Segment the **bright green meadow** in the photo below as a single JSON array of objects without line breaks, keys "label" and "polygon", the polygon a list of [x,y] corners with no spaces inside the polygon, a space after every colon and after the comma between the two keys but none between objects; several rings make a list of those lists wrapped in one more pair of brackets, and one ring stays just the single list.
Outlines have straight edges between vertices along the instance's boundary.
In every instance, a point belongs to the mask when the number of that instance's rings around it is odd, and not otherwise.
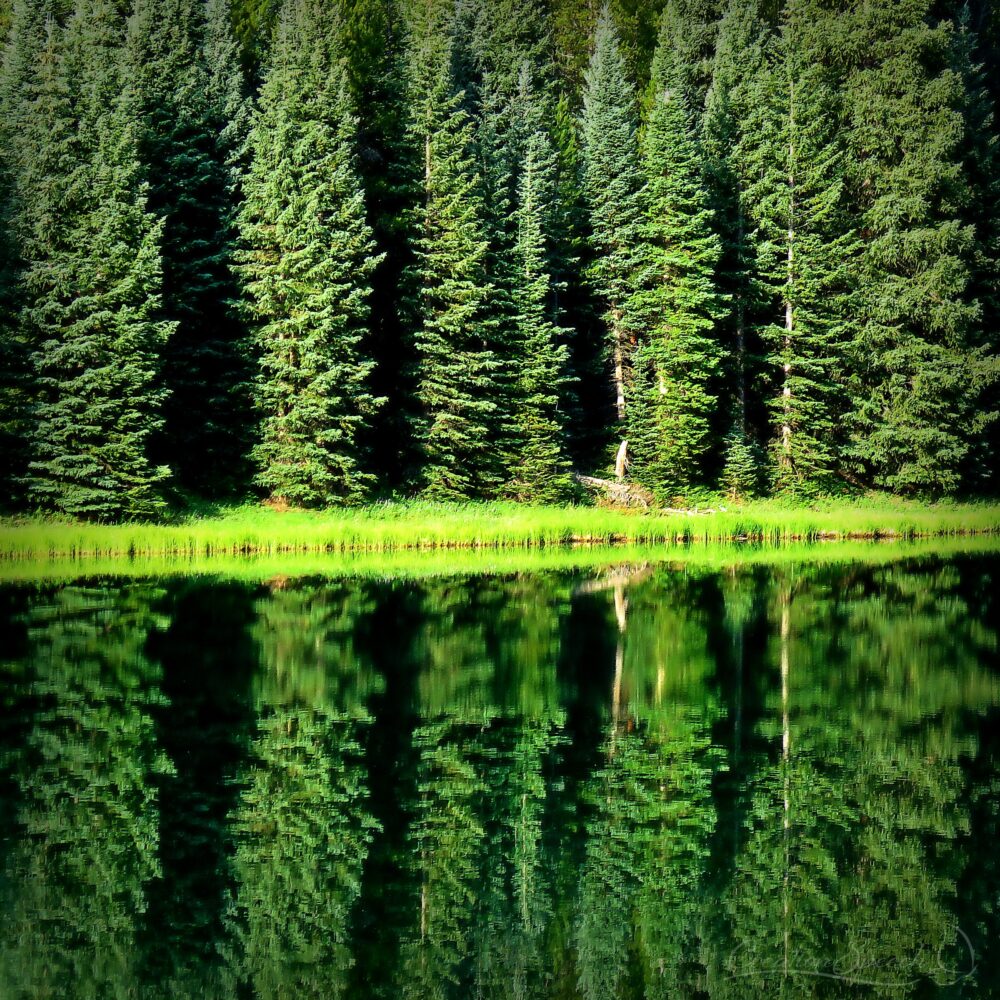
[{"label": "bright green meadow", "polygon": [[498,503],[484,504],[391,503],[318,512],[295,511],[281,512],[262,506],[225,507],[207,516],[189,516],[172,523],[92,524],[43,519],[9,520],[0,524],[0,557],[8,559],[159,557],[203,558],[224,555],[262,555],[369,552],[456,548],[520,548],[573,545],[640,545],[745,542],[780,544],[799,541],[893,538],[900,539],[1000,534],[1000,506],[983,504],[926,504],[873,500],[850,503],[830,501],[809,507],[792,507],[774,502],[673,513],[664,511],[636,512],[590,507],[548,507]]}]

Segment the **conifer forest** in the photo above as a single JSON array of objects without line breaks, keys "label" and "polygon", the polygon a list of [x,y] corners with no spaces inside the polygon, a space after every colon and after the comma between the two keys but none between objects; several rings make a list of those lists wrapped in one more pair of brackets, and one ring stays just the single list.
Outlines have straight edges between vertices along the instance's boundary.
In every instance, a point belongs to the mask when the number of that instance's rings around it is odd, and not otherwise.
[{"label": "conifer forest", "polygon": [[988,0],[406,0],[403,0],[0,0],[0,469],[3,507],[94,520],[157,518],[188,498],[255,497],[313,509],[386,497],[562,503],[580,498],[580,474],[631,483],[665,506],[703,495],[813,497],[873,490],[919,498],[993,495],[1000,475],[1000,14]]}]

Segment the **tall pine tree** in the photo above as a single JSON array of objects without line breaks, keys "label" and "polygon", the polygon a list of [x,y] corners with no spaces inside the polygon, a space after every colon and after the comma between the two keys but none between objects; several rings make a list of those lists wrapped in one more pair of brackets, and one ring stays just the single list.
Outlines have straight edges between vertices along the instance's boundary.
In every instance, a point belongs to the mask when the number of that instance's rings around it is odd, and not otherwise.
[{"label": "tall pine tree", "polygon": [[18,183],[22,158],[26,152],[21,127],[30,111],[32,85],[36,75],[41,48],[45,41],[46,6],[21,0],[10,11],[9,34],[0,67],[0,506],[13,507],[23,498],[22,482],[28,455],[28,413],[31,383],[28,350],[18,323],[19,275],[21,265],[16,231],[21,193]]},{"label": "tall pine tree", "polygon": [[839,54],[846,75],[844,93],[851,191],[860,211],[865,238],[858,334],[852,347],[856,378],[852,393],[850,462],[856,476],[876,486],[902,493],[954,492],[961,484],[962,472],[975,440],[996,417],[983,406],[986,386],[996,378],[996,365],[972,343],[980,306],[968,294],[972,275],[974,232],[961,216],[969,196],[961,162],[963,81],[952,65],[953,31],[950,23],[933,23],[930,0],[906,0],[895,5],[855,3]]},{"label": "tall pine tree", "polygon": [[[973,337],[975,344],[995,357],[1000,354],[1000,139],[997,132],[997,111],[994,97],[989,88],[989,68],[986,62],[991,58],[989,26],[981,9],[976,20],[968,5],[963,5],[958,12],[954,42],[954,66],[964,85],[963,115],[964,129],[961,157],[971,193],[962,216],[975,228],[972,276],[967,295],[981,304],[981,312]],[[979,436],[970,450],[963,476],[968,486],[976,491],[1000,485],[1000,420],[993,420],[986,434]],[[988,389],[984,405],[986,412],[1000,411],[1000,380],[996,380]],[[973,29],[978,22],[979,33]]]},{"label": "tall pine tree", "polygon": [[846,156],[839,130],[840,111],[835,72],[829,65],[829,43],[837,27],[821,0],[788,0],[771,66],[757,77],[756,141],[748,160],[754,180],[747,192],[757,245],[757,264],[769,301],[759,333],[766,349],[768,402],[771,417],[775,481],[780,488],[802,491],[830,486],[840,464],[841,427],[846,406],[847,349],[858,258],[858,241],[851,227],[845,184]]},{"label": "tall pine tree", "polygon": [[472,124],[463,107],[464,93],[455,86],[451,68],[454,54],[454,13],[448,0],[411,3],[408,9],[408,86],[413,128],[420,141],[423,172],[423,204],[419,213],[417,274],[420,292],[420,320],[415,339],[418,361],[417,398],[421,410],[414,426],[422,457],[421,485],[425,495],[438,500],[493,496],[506,474],[493,442],[509,434],[509,416],[498,405],[509,389],[495,349],[497,333],[487,268],[489,252],[481,178],[475,166]]},{"label": "tall pine tree", "polygon": [[[609,11],[606,6],[598,21],[591,60],[587,72],[581,128],[584,160],[583,186],[590,213],[591,239],[595,255],[591,270],[593,282],[605,304],[608,341],[616,398],[616,416],[622,432],[626,430],[632,383],[633,358],[640,332],[628,305],[636,284],[643,224],[643,212],[634,86],[630,83]],[[624,436],[618,447],[616,474],[624,474],[628,442]]]},{"label": "tall pine tree", "polygon": [[722,242],[722,255],[718,273],[719,290],[728,297],[729,314],[725,321],[724,366],[717,388],[723,400],[715,426],[716,435],[724,439],[722,485],[733,496],[752,494],[759,485],[761,460],[757,444],[759,427],[767,423],[752,391],[760,369],[762,348],[754,334],[755,318],[760,305],[756,235],[748,213],[747,192],[752,179],[752,162],[757,140],[753,124],[757,114],[756,83],[764,72],[771,35],[757,0],[732,0],[720,21],[702,132],[706,167],[706,182],[716,227]]},{"label": "tall pine tree", "polygon": [[245,200],[240,220],[245,248],[240,257],[259,360],[255,397],[262,419],[261,439],[254,450],[258,482],[275,500],[308,507],[357,500],[368,494],[373,482],[359,449],[359,432],[380,401],[368,391],[372,364],[363,350],[369,312],[370,278],[377,261],[355,167],[354,146],[356,123],[350,109],[343,68],[332,54],[338,23],[318,0],[293,0],[282,9],[251,139],[252,165],[245,180]]},{"label": "tall pine tree", "polygon": [[654,98],[643,140],[647,221],[643,231],[644,285],[633,298],[632,308],[642,319],[646,333],[636,358],[635,402],[629,421],[634,477],[664,497],[704,481],[703,460],[708,449],[711,420],[716,403],[712,382],[720,359],[717,324],[724,314],[723,302],[716,289],[716,272],[721,251],[705,189],[703,156],[693,131],[686,95],[670,69],[671,22],[665,17],[661,46],[654,60]]},{"label": "tall pine tree", "polygon": [[148,441],[158,429],[164,393],[160,377],[161,357],[172,327],[160,319],[160,225],[146,208],[146,192],[138,159],[136,102],[123,59],[124,23],[111,0],[79,0],[64,33],[50,20],[28,121],[21,184],[27,195],[22,216],[25,298],[22,320],[30,343],[39,385],[29,477],[30,499],[39,506],[80,517],[105,519],[154,515],[164,506],[157,492],[168,471],[150,463]]},{"label": "tall pine tree", "polygon": [[566,418],[561,406],[565,393],[569,355],[566,331],[559,326],[561,318],[551,266],[552,238],[557,207],[557,153],[543,125],[539,104],[531,91],[528,70],[524,68],[518,114],[527,133],[515,214],[517,229],[513,255],[513,301],[516,330],[514,353],[517,365],[515,452],[512,494],[538,503],[567,499],[571,488],[570,464],[566,454]]},{"label": "tall pine tree", "polygon": [[141,153],[150,186],[149,207],[164,219],[164,313],[177,327],[167,350],[163,376],[169,390],[163,437],[157,448],[183,485],[206,494],[235,489],[246,482],[247,429],[250,423],[245,389],[248,375],[240,353],[241,327],[230,304],[238,294],[231,263],[236,239],[234,203],[238,195],[237,172],[246,126],[238,48],[228,34],[226,5],[216,0],[208,8],[202,0],[137,0],[129,31],[129,72],[136,85],[141,111]]}]

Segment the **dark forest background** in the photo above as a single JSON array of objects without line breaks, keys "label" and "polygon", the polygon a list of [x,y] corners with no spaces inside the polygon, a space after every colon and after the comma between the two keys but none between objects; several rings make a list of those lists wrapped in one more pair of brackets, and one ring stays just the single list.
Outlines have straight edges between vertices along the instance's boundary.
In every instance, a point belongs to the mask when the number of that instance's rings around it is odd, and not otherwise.
[{"label": "dark forest background", "polygon": [[995,109],[1000,90],[1000,18],[988,1],[916,0],[621,0],[603,8],[575,0],[235,0],[4,0],[0,26],[6,41],[0,78],[0,474],[5,505],[102,519],[154,515],[191,498],[265,497],[315,507],[388,495],[562,501],[576,496],[575,472],[618,473],[670,504],[711,492],[804,496],[871,489],[928,497],[995,493],[998,460],[1000,189]]}]

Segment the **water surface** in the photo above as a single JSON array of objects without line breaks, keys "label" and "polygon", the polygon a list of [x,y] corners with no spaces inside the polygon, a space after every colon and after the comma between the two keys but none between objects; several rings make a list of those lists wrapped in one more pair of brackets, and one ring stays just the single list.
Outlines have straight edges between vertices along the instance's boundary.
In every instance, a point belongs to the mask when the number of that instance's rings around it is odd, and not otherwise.
[{"label": "water surface", "polygon": [[696,565],[658,561],[546,572],[394,578],[170,576],[0,586],[0,998],[665,997],[1000,997],[1000,557],[989,554],[839,561],[820,564]]}]

